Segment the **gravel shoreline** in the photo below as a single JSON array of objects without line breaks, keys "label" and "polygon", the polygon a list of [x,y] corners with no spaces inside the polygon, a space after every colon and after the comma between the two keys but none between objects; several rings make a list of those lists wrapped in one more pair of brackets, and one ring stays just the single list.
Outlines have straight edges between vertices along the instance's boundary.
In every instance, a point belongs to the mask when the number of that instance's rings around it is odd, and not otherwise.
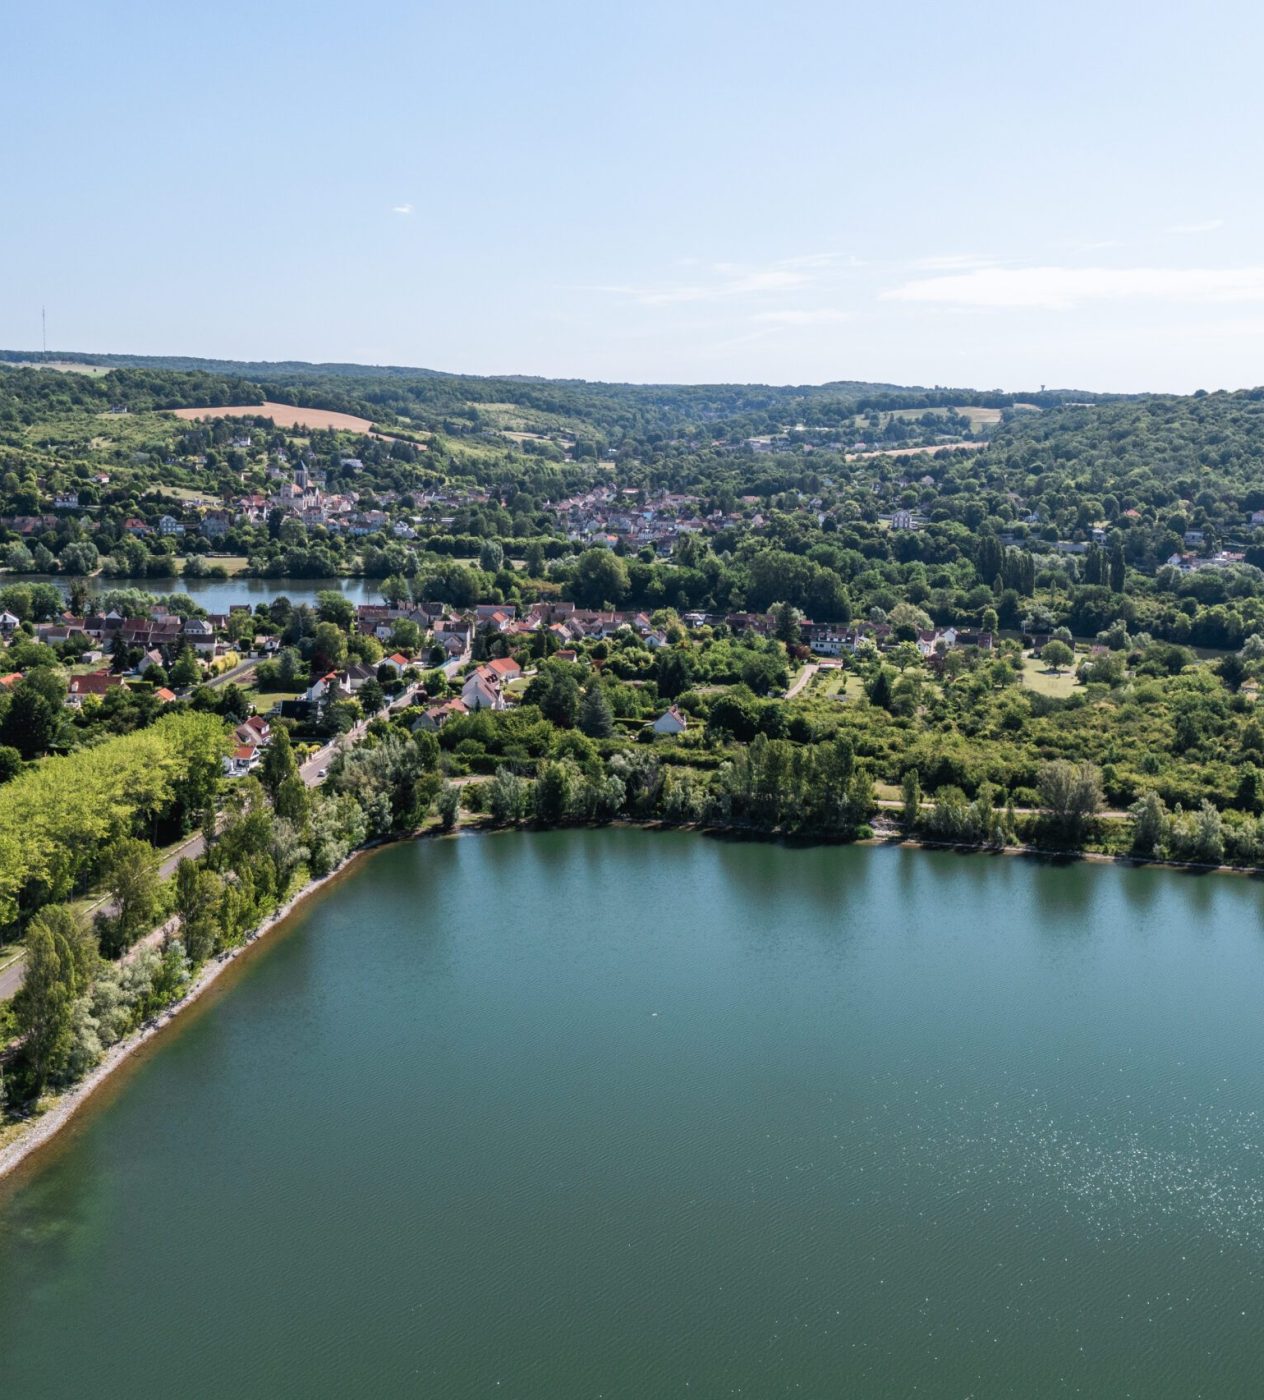
[{"label": "gravel shoreline", "polygon": [[353,853],[336,869],[304,886],[254,930],[243,944],[211,960],[201,968],[183,997],[109,1049],[90,1073],[59,1096],[47,1110],[31,1118],[12,1141],[0,1149],[0,1180],[11,1173],[30,1156],[53,1139],[97,1089],[139,1048],[150,1040],[198,999],[220,976],[223,972],[293,913],[303,901],[350,868],[371,846]]}]

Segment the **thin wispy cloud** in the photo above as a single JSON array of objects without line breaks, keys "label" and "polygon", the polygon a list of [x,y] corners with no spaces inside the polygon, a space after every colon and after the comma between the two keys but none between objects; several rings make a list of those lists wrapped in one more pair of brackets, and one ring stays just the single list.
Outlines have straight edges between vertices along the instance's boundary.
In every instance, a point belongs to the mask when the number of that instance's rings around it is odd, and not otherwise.
[{"label": "thin wispy cloud", "polygon": [[406,202],[392,207],[391,212],[397,215],[409,216],[414,212],[414,205],[410,202]]},{"label": "thin wispy cloud", "polygon": [[1264,266],[1217,269],[1144,267],[1124,268],[1042,266],[1026,268],[991,268],[960,275],[913,280],[879,293],[882,300],[973,308],[1065,310],[1089,303],[1130,300],[1155,302],[1219,304],[1264,301]]},{"label": "thin wispy cloud", "polygon": [[1166,232],[1173,234],[1188,235],[1212,232],[1224,227],[1225,221],[1220,217],[1201,221],[1178,224],[1169,227]]}]

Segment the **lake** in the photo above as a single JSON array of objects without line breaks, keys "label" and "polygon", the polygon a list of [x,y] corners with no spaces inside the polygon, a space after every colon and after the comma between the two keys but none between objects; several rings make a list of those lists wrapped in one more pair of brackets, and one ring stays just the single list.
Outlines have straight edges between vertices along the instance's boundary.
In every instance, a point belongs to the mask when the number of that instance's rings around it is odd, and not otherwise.
[{"label": "lake", "polygon": [[1264,1347],[1264,943],[1259,884],[1243,879],[887,849],[796,849],[627,830],[466,837],[393,846],[364,859],[146,1049],[49,1153],[0,1187],[0,1390],[12,1397],[586,1397],[823,1397],[1258,1396]]},{"label": "lake", "polygon": [[[339,578],[260,578],[239,576],[228,579],[198,578],[109,578],[98,574],[86,580],[91,593],[98,593],[115,588],[136,588],[157,595],[184,593],[209,612],[227,612],[232,605],[246,604],[252,607],[284,595],[293,603],[314,604],[319,590],[335,589],[355,603],[382,603],[381,580],[355,577]],[[10,582],[54,582],[67,591],[72,580],[63,575],[0,575],[0,585]]]}]

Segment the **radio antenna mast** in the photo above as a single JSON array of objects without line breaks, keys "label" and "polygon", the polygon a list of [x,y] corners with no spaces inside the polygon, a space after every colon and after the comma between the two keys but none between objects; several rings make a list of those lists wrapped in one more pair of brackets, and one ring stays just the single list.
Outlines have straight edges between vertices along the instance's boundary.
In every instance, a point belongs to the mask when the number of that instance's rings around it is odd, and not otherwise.
[{"label": "radio antenna mast", "polygon": [[46,307],[41,306],[42,328],[42,348],[45,356],[47,353],[46,313]]}]

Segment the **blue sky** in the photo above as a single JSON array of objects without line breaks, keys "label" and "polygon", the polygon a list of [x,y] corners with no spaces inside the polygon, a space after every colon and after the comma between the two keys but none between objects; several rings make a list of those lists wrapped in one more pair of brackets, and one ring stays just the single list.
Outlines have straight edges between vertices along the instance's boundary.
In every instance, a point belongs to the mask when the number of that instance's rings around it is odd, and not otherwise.
[{"label": "blue sky", "polygon": [[199,6],[69,1],[9,13],[0,162],[0,345],[35,348],[46,304],[50,348],[410,364],[478,373],[513,372],[627,380],[816,382],[842,378],[1014,388],[1041,385],[1127,390],[1238,387],[1264,381],[1264,87],[1258,77],[1264,13],[1253,4],[863,5],[835,3],[451,4],[267,0]]}]

